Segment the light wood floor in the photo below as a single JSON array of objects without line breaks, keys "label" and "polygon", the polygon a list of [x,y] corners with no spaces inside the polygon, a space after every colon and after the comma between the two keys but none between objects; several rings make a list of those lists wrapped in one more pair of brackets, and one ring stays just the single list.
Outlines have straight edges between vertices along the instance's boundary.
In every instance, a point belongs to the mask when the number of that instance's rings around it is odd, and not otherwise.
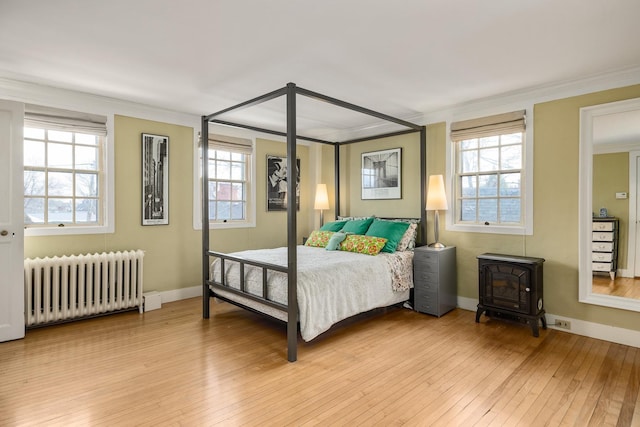
[{"label": "light wood floor", "polygon": [[593,275],[593,292],[601,294],[618,296],[628,298],[640,299],[640,278],[631,278],[617,277],[612,281],[608,275]]},{"label": "light wood floor", "polygon": [[440,426],[529,425],[621,426],[640,425],[640,349],[553,330],[541,330],[539,339],[532,337],[529,327],[521,324],[484,318],[476,325],[473,311],[456,310],[439,319],[400,308],[391,308],[348,321],[310,343],[300,342],[298,363],[286,362],[285,326],[226,304],[212,302],[212,318],[201,319],[201,300],[196,298],[163,305],[163,309],[140,314],[132,312],[28,331],[25,339],[0,344],[0,425],[182,426],[225,425],[295,426],[318,425],[436,425]]}]

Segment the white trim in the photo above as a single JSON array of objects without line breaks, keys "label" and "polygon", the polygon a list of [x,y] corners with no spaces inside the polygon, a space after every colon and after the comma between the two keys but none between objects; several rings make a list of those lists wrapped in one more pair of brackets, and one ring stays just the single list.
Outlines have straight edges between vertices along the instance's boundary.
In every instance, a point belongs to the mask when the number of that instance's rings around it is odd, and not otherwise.
[{"label": "white trim", "polygon": [[457,299],[457,304],[458,308],[476,312],[475,311],[477,310],[477,306],[479,302],[479,300],[477,299],[469,298],[458,296]]},{"label": "white trim", "polygon": [[160,291],[159,293],[161,297],[162,303],[167,303],[187,299],[198,297],[202,296],[202,286],[194,286],[192,287],[182,288],[166,291]]},{"label": "white trim", "polygon": [[103,215],[104,213],[104,224],[99,226],[93,226],[71,225],[67,227],[29,227],[25,228],[25,237],[37,236],[64,235],[103,234],[115,233],[115,157],[114,116],[108,114],[106,123],[107,131],[107,135],[105,139],[104,161],[106,178],[104,181],[105,188],[103,198],[99,201],[104,204]]},{"label": "white trim", "polygon": [[[640,84],[640,67],[633,67],[613,72],[597,74],[586,78],[569,80],[531,87],[454,105],[425,113],[424,118],[424,123],[436,123],[446,121],[451,121],[454,114],[470,116],[476,112],[489,111],[496,111],[500,112],[517,110],[520,105],[535,104],[582,95],[593,93],[599,91]],[[512,110],[510,106],[515,106]]]},{"label": "white trim", "polygon": [[[546,317],[548,328],[584,336],[634,347],[640,347],[640,331],[631,330],[597,323],[574,319],[547,313]],[[571,329],[569,330],[552,326],[558,319],[571,321]]]},{"label": "white trim", "polygon": [[131,102],[103,96],[14,80],[0,77],[0,98],[49,107],[85,112],[93,114],[100,114],[109,117],[115,114],[131,116],[137,118],[181,125],[196,129],[200,127],[200,116],[193,114],[189,114]]},{"label": "white trim", "polygon": [[636,268],[637,226],[638,217],[637,206],[637,179],[638,173],[637,162],[640,157],[640,151],[631,150],[629,153],[629,180],[628,205],[629,209],[628,218],[627,255],[626,269],[622,274],[623,277],[634,277]]},{"label": "white trim", "polygon": [[640,299],[635,299],[592,293],[591,236],[592,216],[592,188],[593,166],[592,162],[593,148],[593,121],[595,117],[631,111],[640,110],[640,98],[626,100],[580,108],[579,177],[579,219],[578,223],[579,261],[579,302],[640,312]]},{"label": "white trim", "polygon": [[[625,345],[640,348],[640,331],[631,330],[607,325],[570,318],[549,313],[545,313],[545,317],[547,322],[548,328],[575,334]],[[471,311],[476,312],[478,301],[477,299],[467,298],[458,296],[457,301],[458,308]],[[571,329],[569,330],[552,326],[558,319],[571,321]]]}]

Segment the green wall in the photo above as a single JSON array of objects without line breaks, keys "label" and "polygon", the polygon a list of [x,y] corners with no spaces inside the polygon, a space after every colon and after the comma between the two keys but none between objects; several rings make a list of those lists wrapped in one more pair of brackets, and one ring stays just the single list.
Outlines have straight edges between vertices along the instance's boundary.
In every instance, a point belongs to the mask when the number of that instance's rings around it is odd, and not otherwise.
[{"label": "green wall", "polygon": [[[423,178],[420,174],[420,159],[419,132],[394,137],[378,139],[361,143],[344,145],[341,149],[341,215],[364,216],[373,215],[381,217],[420,217],[421,213],[420,198],[420,183]],[[401,148],[401,199],[377,200],[362,200],[361,195],[361,177],[362,153],[389,149]]]},{"label": "green wall", "polygon": [[[29,237],[25,237],[25,257],[67,255],[120,250],[140,249],[145,252],[144,265],[144,291],[156,290],[163,291],[198,285],[200,278],[200,233],[192,228],[192,210],[193,200],[191,188],[193,173],[193,128],[121,116],[114,116],[115,190],[115,233],[105,234]],[[141,136],[142,132],[169,136],[169,225],[141,226]]]},{"label": "green wall", "polygon": [[[477,299],[477,255],[487,252],[493,252],[546,258],[544,266],[544,299],[547,312],[562,316],[634,330],[640,330],[637,312],[615,309],[578,302],[578,211],[579,189],[578,182],[579,160],[579,110],[583,107],[640,97],[639,85],[535,104],[533,121],[534,139],[534,231],[532,236],[518,236],[454,232],[441,229],[441,240],[447,244],[457,246],[458,294],[462,297]],[[445,163],[446,138],[444,134],[445,124],[441,123],[429,128],[439,135],[428,148],[429,165],[442,171]]]}]

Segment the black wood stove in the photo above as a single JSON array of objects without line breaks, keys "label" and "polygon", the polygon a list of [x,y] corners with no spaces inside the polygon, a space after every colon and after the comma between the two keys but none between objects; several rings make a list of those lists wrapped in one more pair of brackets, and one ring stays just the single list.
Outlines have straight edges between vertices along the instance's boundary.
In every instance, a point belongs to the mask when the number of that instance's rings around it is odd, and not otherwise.
[{"label": "black wood stove", "polygon": [[547,327],[543,305],[543,265],[544,259],[509,255],[487,253],[478,256],[479,280],[479,301],[476,314],[476,323],[484,311],[489,317],[518,319],[529,324],[535,337],[539,337],[539,321],[544,329]]}]

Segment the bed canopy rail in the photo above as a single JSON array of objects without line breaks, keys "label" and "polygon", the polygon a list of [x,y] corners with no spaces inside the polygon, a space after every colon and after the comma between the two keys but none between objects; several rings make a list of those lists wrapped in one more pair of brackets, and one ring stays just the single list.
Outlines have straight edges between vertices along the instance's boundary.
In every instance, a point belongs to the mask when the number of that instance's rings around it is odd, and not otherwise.
[{"label": "bed canopy rail", "polygon": [[[339,152],[342,145],[418,132],[420,139],[420,177],[421,221],[419,233],[420,240],[424,243],[426,235],[426,175],[426,127],[397,118],[363,107],[299,87],[293,83],[289,83],[284,87],[208,115],[202,117],[201,147],[202,153],[202,175],[203,183],[208,182],[208,144],[210,123],[246,129],[258,132],[285,137],[287,146],[286,152],[289,159],[296,159],[296,141],[301,140],[318,143],[334,145],[335,181],[335,216],[340,215],[340,178],[339,174],[340,156]],[[297,134],[297,95],[303,96],[372,117],[401,126],[404,130],[385,133],[341,141],[333,141]],[[286,317],[287,317],[287,358],[291,363],[297,359],[297,324],[298,318],[297,295],[297,216],[296,203],[287,203],[287,276],[288,284]],[[283,96],[286,96],[286,132],[220,119],[221,116],[270,101]],[[210,315],[210,297],[214,294],[209,286],[215,285],[209,278],[209,269],[210,257],[220,256],[221,254],[210,250],[209,203],[208,185],[202,185],[202,250],[203,300],[203,318],[207,319]],[[287,194],[295,194],[296,180],[287,180]]]}]

